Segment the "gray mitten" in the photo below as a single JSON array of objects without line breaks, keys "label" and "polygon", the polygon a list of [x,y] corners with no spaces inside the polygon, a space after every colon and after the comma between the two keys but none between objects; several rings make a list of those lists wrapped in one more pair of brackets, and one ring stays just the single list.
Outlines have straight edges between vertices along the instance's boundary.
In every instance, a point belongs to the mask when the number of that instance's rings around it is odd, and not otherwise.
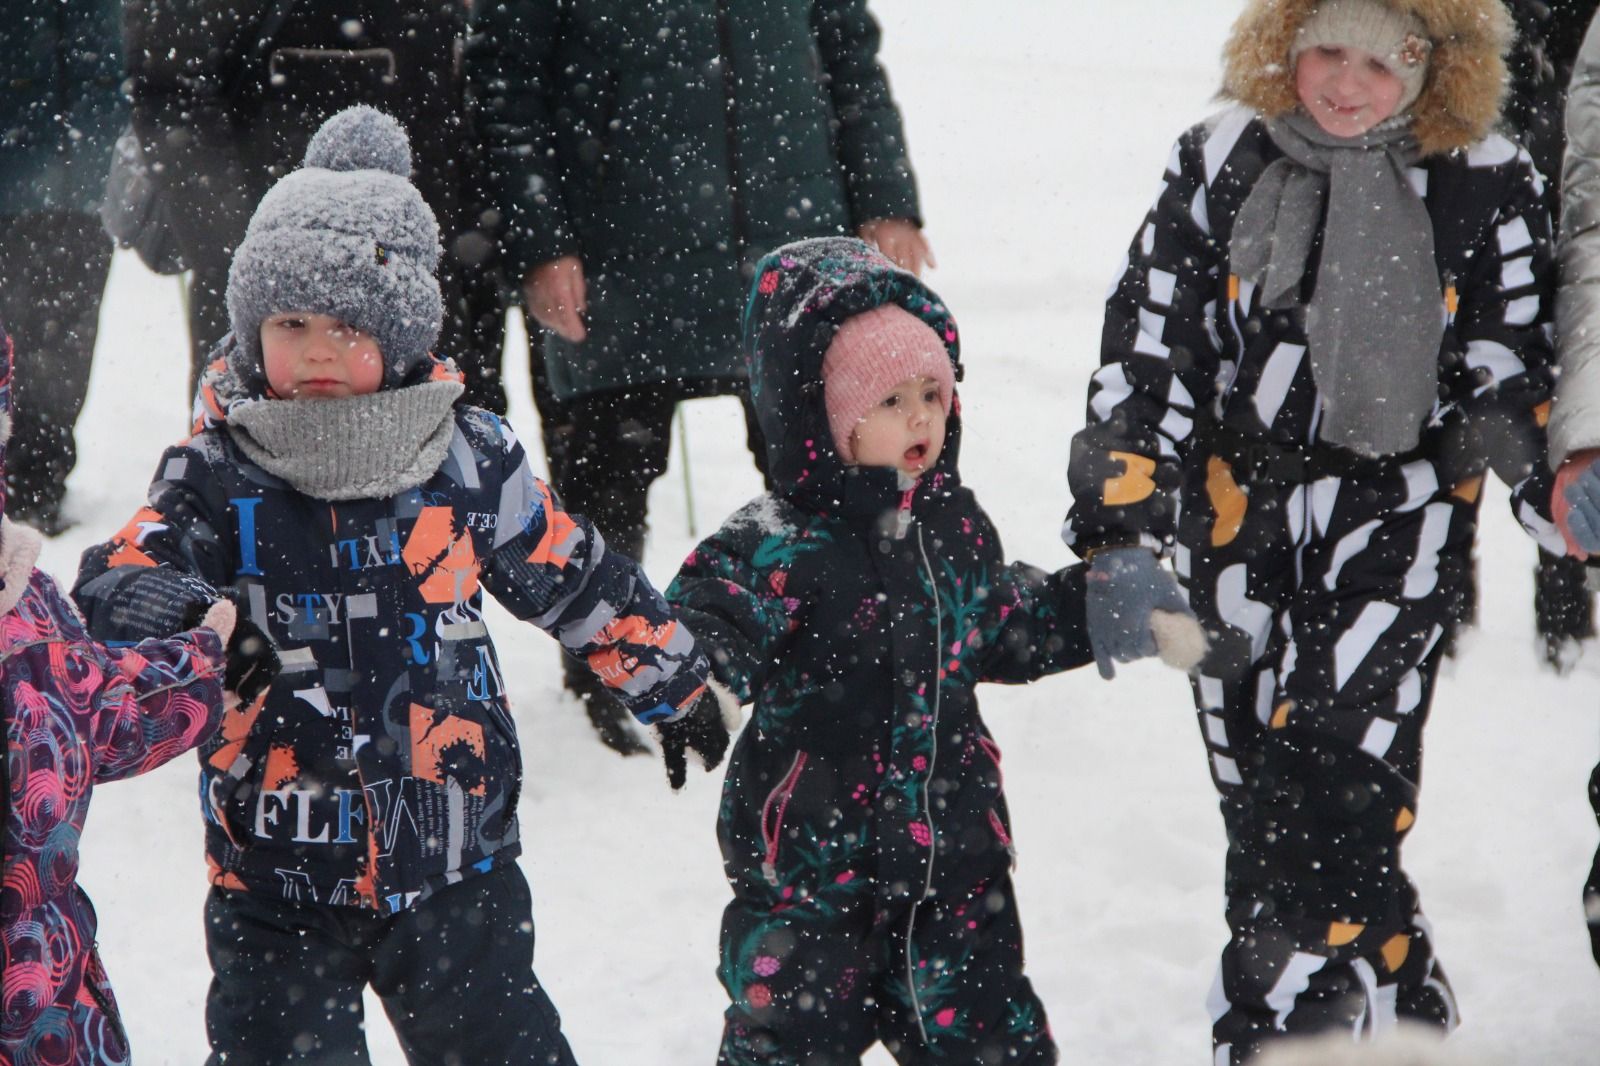
[{"label": "gray mitten", "polygon": [[1164,567],[1150,548],[1132,546],[1101,549],[1094,553],[1087,577],[1086,610],[1089,641],[1101,676],[1109,680],[1115,676],[1114,662],[1128,662],[1159,654],[1173,667],[1191,669],[1205,653],[1206,640],[1172,573]]},{"label": "gray mitten", "polygon": [[1565,517],[1571,541],[1589,555],[1600,554],[1600,462],[1591,462],[1577,477],[1564,486],[1564,497],[1569,509]]}]

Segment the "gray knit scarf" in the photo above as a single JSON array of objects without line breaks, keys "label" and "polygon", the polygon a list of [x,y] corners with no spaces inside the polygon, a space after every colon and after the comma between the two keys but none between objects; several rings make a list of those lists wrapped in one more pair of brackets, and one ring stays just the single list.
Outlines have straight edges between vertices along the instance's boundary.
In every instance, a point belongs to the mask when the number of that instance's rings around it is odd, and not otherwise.
[{"label": "gray knit scarf", "polygon": [[227,426],[234,440],[250,459],[310,497],[327,500],[389,497],[427,482],[444,461],[454,434],[453,405],[465,387],[458,381],[428,381],[415,385],[344,398],[293,401],[265,400],[235,404],[228,409]]},{"label": "gray knit scarf", "polygon": [[1320,439],[1373,458],[1413,450],[1437,397],[1439,352],[1444,322],[1432,222],[1406,171],[1421,155],[1408,123],[1386,123],[1357,138],[1336,138],[1324,132],[1310,116],[1298,111],[1265,124],[1270,137],[1286,155],[1267,166],[1235,218],[1231,249],[1233,273],[1258,285],[1263,307],[1279,310],[1300,306],[1302,282],[1319,227],[1323,227],[1320,263],[1306,317],[1310,364],[1323,403]]}]

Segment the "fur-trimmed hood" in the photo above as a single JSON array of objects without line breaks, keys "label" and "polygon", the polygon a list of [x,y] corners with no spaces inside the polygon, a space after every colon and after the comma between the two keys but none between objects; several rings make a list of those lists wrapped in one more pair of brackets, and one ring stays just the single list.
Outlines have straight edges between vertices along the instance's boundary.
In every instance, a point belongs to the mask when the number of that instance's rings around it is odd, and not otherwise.
[{"label": "fur-trimmed hood", "polygon": [[[1504,56],[1514,37],[1511,19],[1500,0],[1385,0],[1394,8],[1417,17],[1426,27],[1433,45],[1426,85],[1411,108],[1416,136],[1425,156],[1467,148],[1487,135],[1498,119],[1508,79]],[[1248,0],[1225,45],[1223,97],[1234,99],[1270,118],[1290,112],[1299,105],[1289,53],[1300,28],[1317,8],[1318,0]]]}]

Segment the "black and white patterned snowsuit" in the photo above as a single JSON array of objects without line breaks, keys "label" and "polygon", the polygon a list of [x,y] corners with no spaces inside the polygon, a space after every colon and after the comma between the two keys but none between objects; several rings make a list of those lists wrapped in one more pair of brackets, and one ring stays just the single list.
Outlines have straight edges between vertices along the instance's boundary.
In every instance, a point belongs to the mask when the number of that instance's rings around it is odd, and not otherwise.
[{"label": "black and white patterned snowsuit", "polygon": [[1433,221],[1445,331],[1440,354],[1440,397],[1415,452],[1373,461],[1316,441],[1321,404],[1308,362],[1303,313],[1262,309],[1252,285],[1230,274],[1228,249],[1235,215],[1263,170],[1280,155],[1258,117],[1236,107],[1189,131],[1178,141],[1156,203],[1132,244],[1128,264],[1108,303],[1101,367],[1090,385],[1088,426],[1074,440],[1070,477],[1075,501],[1064,535],[1077,550],[1137,541],[1170,552],[1213,647],[1194,683],[1197,706],[1229,837],[1227,892],[1231,932],[1212,997],[1217,1062],[1243,1062],[1272,1032],[1379,1029],[1398,1017],[1449,1027],[1456,1021],[1453,997],[1436,961],[1414,889],[1399,863],[1399,845],[1415,817],[1422,737],[1444,637],[1464,586],[1486,456],[1516,485],[1512,503],[1520,520],[1546,545],[1558,544],[1544,510],[1548,487],[1539,429],[1551,384],[1547,302],[1551,271],[1548,222],[1539,198],[1543,183],[1523,150],[1496,135],[1465,151],[1427,157],[1409,172]]}]

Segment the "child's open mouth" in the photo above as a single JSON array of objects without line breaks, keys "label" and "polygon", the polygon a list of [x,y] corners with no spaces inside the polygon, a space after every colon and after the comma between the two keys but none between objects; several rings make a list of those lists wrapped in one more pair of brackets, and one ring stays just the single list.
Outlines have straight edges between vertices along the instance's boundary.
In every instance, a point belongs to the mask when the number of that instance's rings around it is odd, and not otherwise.
[{"label": "child's open mouth", "polygon": [[921,464],[928,453],[928,444],[919,442],[906,450],[905,455],[906,461],[911,464]]}]

